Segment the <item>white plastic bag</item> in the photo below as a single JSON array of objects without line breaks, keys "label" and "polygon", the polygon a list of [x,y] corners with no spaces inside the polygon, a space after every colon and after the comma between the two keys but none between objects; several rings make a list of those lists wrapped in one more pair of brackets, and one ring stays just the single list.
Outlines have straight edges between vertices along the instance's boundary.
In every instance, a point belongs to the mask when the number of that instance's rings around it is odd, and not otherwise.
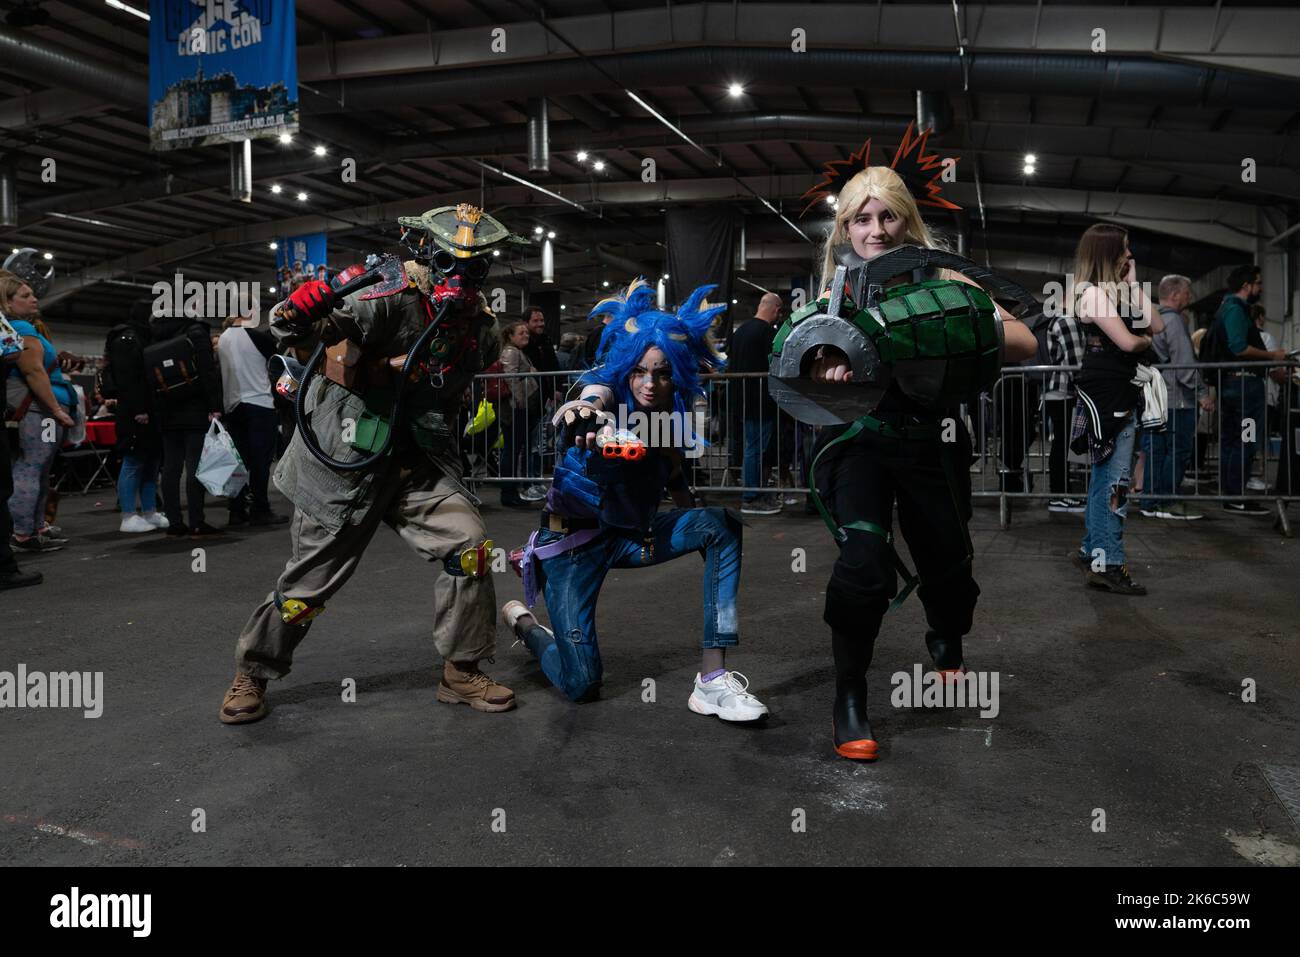
[{"label": "white plastic bag", "polygon": [[211,495],[229,497],[237,494],[248,481],[248,472],[229,433],[219,420],[213,420],[205,439],[197,474],[198,479]]}]

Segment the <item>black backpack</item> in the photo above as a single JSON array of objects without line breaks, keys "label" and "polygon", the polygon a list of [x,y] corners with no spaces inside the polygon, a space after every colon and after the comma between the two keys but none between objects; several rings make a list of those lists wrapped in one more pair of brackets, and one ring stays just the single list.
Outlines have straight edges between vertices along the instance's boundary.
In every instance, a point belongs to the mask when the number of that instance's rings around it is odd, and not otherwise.
[{"label": "black backpack", "polygon": [[1228,354],[1225,324],[1221,318],[1216,317],[1211,324],[1201,342],[1197,357],[1198,363],[1231,362],[1236,357]]},{"label": "black backpack", "polygon": [[105,340],[104,355],[108,364],[100,371],[98,386],[100,392],[106,399],[122,399],[132,383],[144,379],[144,345],[137,330],[129,324],[122,324],[111,328]]},{"label": "black backpack", "polygon": [[145,376],[157,398],[170,402],[196,397],[202,394],[202,383],[195,345],[191,335],[195,327],[191,327],[178,335],[147,346],[143,351],[143,361]]}]

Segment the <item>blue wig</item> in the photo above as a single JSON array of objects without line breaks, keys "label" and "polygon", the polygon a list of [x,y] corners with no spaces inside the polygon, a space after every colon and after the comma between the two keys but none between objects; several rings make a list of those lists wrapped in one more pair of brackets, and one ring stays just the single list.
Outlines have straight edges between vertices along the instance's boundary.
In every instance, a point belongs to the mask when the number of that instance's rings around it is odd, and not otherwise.
[{"label": "blue wig", "polygon": [[597,384],[610,388],[620,403],[631,409],[636,408],[628,382],[630,374],[650,347],[661,350],[670,364],[674,383],[673,410],[685,417],[689,416],[695,398],[706,394],[699,378],[701,373],[719,371],[726,366],[726,357],[709,333],[712,322],[726,309],[725,305],[707,306],[704,298],[717,287],[712,285],[697,287],[675,313],[659,311],[656,307],[654,287],[639,277],[622,295],[603,300],[592,310],[591,317],[611,316],[610,322],[605,326],[596,360],[597,365],[582,377],[582,384]]}]

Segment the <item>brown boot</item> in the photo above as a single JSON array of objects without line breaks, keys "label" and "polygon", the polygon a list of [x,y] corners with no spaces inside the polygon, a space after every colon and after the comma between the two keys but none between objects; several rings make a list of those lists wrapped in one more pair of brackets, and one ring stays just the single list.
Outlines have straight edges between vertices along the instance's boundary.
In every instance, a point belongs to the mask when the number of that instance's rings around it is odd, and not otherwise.
[{"label": "brown boot", "polygon": [[443,676],[437,688],[436,697],[438,701],[455,704],[462,703],[470,705],[473,709],[485,712],[500,712],[513,709],[515,705],[513,692],[508,688],[496,683],[479,669],[476,660],[456,663],[449,660],[445,662]]},{"label": "brown boot", "polygon": [[222,722],[228,724],[250,723],[261,719],[269,712],[264,698],[268,680],[254,677],[242,672],[237,672],[232,685],[225,695],[219,716]]}]

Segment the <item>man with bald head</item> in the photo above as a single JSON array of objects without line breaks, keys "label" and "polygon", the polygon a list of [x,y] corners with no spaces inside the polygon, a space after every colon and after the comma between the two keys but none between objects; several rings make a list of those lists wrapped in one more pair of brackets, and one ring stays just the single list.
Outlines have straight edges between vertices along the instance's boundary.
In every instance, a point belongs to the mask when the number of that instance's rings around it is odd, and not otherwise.
[{"label": "man with bald head", "polygon": [[[764,485],[765,467],[777,422],[778,407],[769,396],[766,377],[751,377],[731,386],[731,402],[741,404],[740,417],[743,423],[744,451],[742,480],[744,487],[754,490]],[[782,299],[775,293],[767,292],[760,300],[754,317],[739,325],[734,331],[727,371],[737,373],[767,373],[773,341],[784,310]],[[778,495],[747,491],[742,494],[742,511],[746,514],[775,514],[781,511],[781,501]]]}]

